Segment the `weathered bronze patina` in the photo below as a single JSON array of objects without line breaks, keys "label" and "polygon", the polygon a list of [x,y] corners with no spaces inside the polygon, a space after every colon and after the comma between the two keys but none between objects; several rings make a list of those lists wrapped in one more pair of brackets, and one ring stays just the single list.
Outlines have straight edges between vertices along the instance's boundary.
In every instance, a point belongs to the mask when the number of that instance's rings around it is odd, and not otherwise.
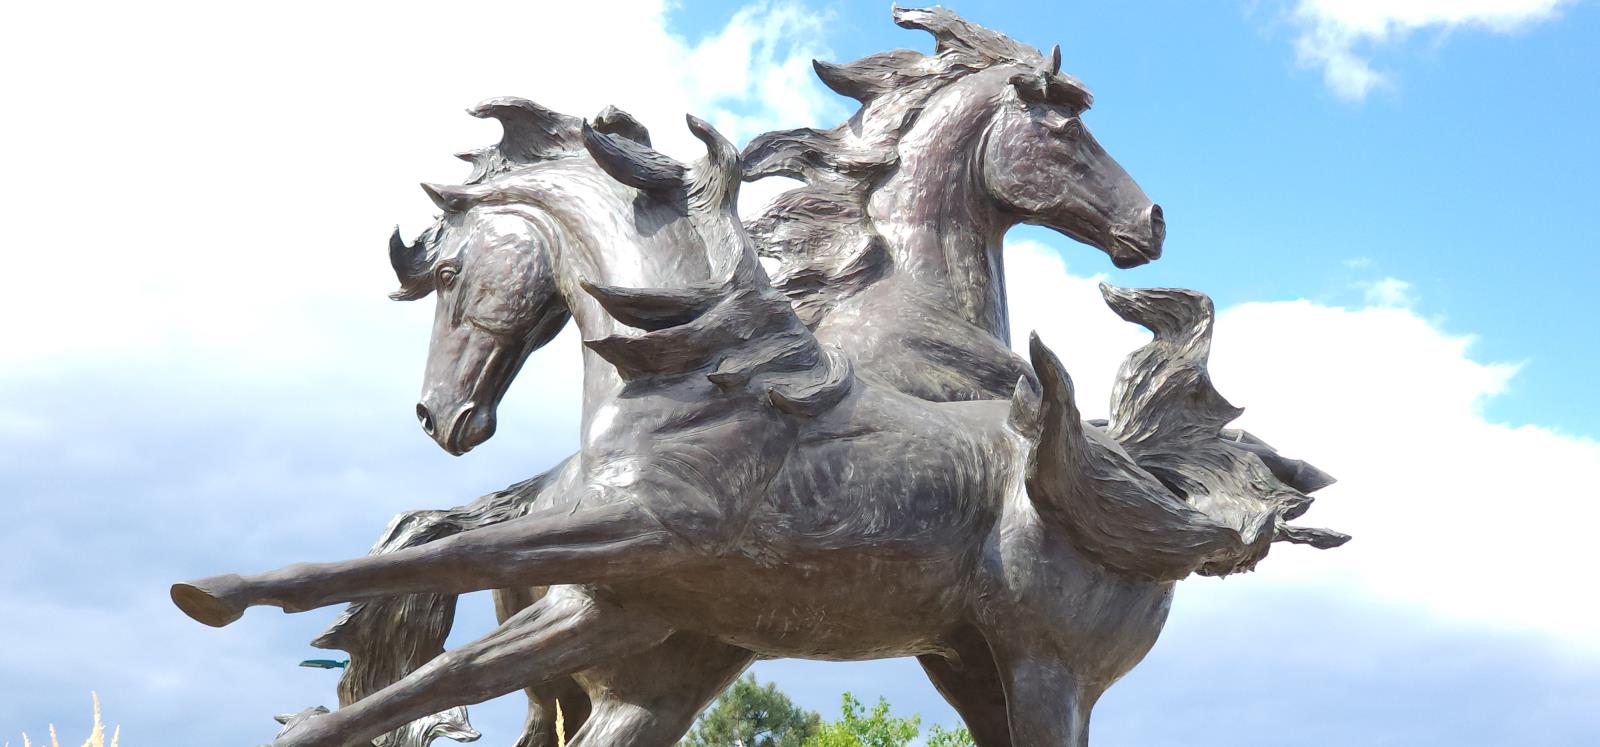
[{"label": "weathered bronze patina", "polygon": [[[492,99],[473,111],[504,124],[501,143],[466,155],[476,168],[463,186],[424,186],[443,214],[416,242],[390,241],[401,301],[436,296],[437,309],[418,420],[440,447],[460,455],[494,435],[496,407],[527,356],[572,321],[585,339],[581,450],[548,473],[462,508],[398,516],[368,557],[174,584],[172,599],[195,620],[222,627],[258,604],[296,611],[354,603],[317,644],[352,652],[338,709],[287,716],[279,747],[426,744],[437,736],[472,737],[462,706],[527,687],[534,705],[520,745],[552,745],[550,702],[560,697],[580,745],[674,745],[703,707],[757,657],[847,660],[915,655],[982,745],[1084,745],[1095,699],[1144,657],[1164,624],[1174,583],[1190,574],[1225,575],[1254,568],[1275,540],[1334,547],[1347,536],[1289,525],[1332,478],[1226,425],[1240,413],[1212,388],[1206,369],[1213,318],[1210,299],[1191,290],[1101,288],[1113,311],[1155,334],[1122,365],[1109,422],[1083,422],[1065,368],[1036,337],[1026,361],[1010,352],[1000,239],[1016,223],[1044,224],[1101,249],[1121,268],[1159,258],[1166,228],[1160,211],[1082,125],[1092,96],[1050,56],[940,10],[895,10],[896,23],[935,35],[934,55],[900,50],[816,69],[826,84],[863,105],[839,128],[766,133],[740,153],[703,121],[688,120],[708,155],[687,165],[652,150],[645,127],[613,108],[588,123],[520,99]],[[477,643],[443,651],[457,593],[498,588],[503,625]],[[773,174],[804,180],[746,229],[734,211],[740,181]],[[757,256],[778,260],[770,279]]]}]

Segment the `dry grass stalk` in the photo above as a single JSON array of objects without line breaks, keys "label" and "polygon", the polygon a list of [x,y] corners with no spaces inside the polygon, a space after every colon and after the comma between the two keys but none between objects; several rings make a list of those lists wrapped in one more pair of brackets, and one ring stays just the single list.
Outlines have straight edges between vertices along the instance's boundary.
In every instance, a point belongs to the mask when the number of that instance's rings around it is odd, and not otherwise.
[{"label": "dry grass stalk", "polygon": [[[93,704],[93,724],[91,734],[81,747],[119,747],[120,731],[120,726],[114,729],[108,746],[106,742],[104,726],[101,720],[100,706],[97,693],[91,692],[91,696]],[[61,747],[58,738],[54,725],[49,725],[50,740],[49,747]],[[23,747],[34,747],[27,734],[22,733]],[[4,747],[10,747],[10,743],[6,742]]]}]

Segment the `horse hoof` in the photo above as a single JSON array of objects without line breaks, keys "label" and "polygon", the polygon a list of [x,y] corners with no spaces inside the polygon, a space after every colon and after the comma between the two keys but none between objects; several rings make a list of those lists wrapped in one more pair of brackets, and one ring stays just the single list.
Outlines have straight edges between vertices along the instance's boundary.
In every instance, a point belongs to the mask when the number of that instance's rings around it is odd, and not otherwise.
[{"label": "horse hoof", "polygon": [[235,593],[243,587],[243,579],[234,573],[200,580],[192,583],[177,583],[172,585],[170,593],[173,603],[192,619],[212,627],[223,627],[239,619],[245,610],[245,605],[228,601],[231,592]]},{"label": "horse hoof", "polygon": [[295,714],[283,714],[274,717],[277,722],[284,725],[271,744],[263,747],[288,747],[292,745],[311,744],[306,740],[310,738],[309,732],[316,724],[307,724],[313,720],[331,713],[326,707],[318,706],[307,709]]}]

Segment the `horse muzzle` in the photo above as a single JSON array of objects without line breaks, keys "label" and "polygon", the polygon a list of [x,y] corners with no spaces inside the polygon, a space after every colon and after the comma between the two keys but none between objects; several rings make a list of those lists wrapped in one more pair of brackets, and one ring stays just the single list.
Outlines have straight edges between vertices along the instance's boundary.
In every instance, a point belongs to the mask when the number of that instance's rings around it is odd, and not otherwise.
[{"label": "horse muzzle", "polygon": [[1111,231],[1112,242],[1108,252],[1114,265],[1121,270],[1139,266],[1160,258],[1166,234],[1166,229],[1162,207],[1152,204],[1135,220]]},{"label": "horse muzzle", "polygon": [[460,456],[486,441],[495,433],[496,419],[493,408],[483,408],[472,402],[467,402],[439,417],[425,400],[417,405],[416,411],[419,422],[425,433],[432,438],[445,450],[455,456]]}]

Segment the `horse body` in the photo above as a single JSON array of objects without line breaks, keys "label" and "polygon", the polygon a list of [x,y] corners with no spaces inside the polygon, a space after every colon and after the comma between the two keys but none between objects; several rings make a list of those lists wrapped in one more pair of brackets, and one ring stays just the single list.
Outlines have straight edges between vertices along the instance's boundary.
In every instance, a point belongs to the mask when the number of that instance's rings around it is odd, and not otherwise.
[{"label": "horse body", "polygon": [[1004,402],[932,405],[870,382],[861,382],[833,409],[800,423],[781,466],[759,494],[739,541],[712,562],[694,563],[636,584],[614,587],[653,605],[678,628],[714,637],[767,657],[858,659],[948,653],[943,633],[967,620],[984,535],[996,524],[1000,499],[1021,455],[1003,430]]},{"label": "horse body", "polygon": [[[711,560],[609,588],[683,629],[770,657],[852,660],[905,656],[956,656],[949,643],[965,626],[1044,640],[1088,683],[1108,686],[1144,657],[1164,624],[1173,584],[1134,580],[1095,564],[1039,514],[1022,481],[1033,443],[1007,423],[1008,401],[928,403],[866,381],[834,408],[800,425],[791,451],[757,503],[741,543]],[[1098,433],[1088,436],[1096,447],[1129,458],[1115,442]],[[1134,468],[1129,475],[1160,491],[1157,479]]]}]

